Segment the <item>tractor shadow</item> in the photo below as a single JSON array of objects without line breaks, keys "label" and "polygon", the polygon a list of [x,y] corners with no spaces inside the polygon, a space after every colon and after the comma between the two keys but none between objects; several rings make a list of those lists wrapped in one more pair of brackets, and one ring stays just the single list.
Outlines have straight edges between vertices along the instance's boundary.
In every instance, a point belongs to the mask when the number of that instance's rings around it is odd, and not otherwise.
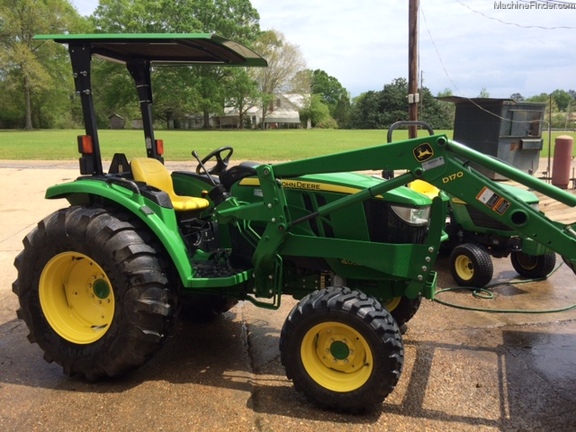
[{"label": "tractor shadow", "polygon": [[[501,332],[503,342],[495,346],[488,346],[413,340],[407,335],[404,340],[406,352],[405,369],[397,387],[378,409],[357,415],[348,415],[320,410],[295,391],[283,375],[284,371],[279,362],[272,362],[257,372],[250,400],[252,408],[258,413],[295,417],[307,420],[323,420],[338,423],[364,424],[377,423],[383,418],[413,419],[419,424],[442,424],[450,430],[484,427],[505,431],[512,430],[573,430],[576,426],[576,414],[573,409],[576,399],[573,389],[576,385],[576,334],[552,334],[535,331],[506,331]],[[274,381],[266,377],[276,377]]]},{"label": "tractor shadow", "polygon": [[512,430],[573,430],[576,425],[576,414],[572,408],[576,400],[573,390],[576,384],[576,334],[553,334],[528,330],[503,330],[495,333],[501,340],[501,344],[464,344],[445,342],[405,340],[406,354],[406,369],[397,389],[383,405],[382,415],[397,415],[454,424],[453,429],[457,430],[464,425],[485,426],[505,431]]},{"label": "tractor shadow", "polygon": [[[0,325],[0,384],[14,384],[77,393],[102,395],[120,393],[133,389],[145,383],[156,382],[190,386],[189,392],[200,386],[238,391],[247,394],[246,407],[260,415],[277,415],[307,420],[352,424],[376,424],[383,418],[405,418],[409,421],[453,424],[453,429],[482,426],[505,430],[527,429],[544,430],[573,430],[576,425],[576,414],[573,409],[576,397],[573,390],[576,385],[576,335],[568,332],[545,333],[536,327],[523,327],[518,330],[489,330],[499,343],[463,343],[442,341],[446,337],[434,337],[439,333],[405,335],[406,362],[404,372],[396,389],[378,409],[360,415],[348,415],[321,410],[297,393],[285,376],[279,357],[278,344],[281,325],[271,319],[255,318],[247,319],[235,308],[210,323],[179,322],[173,334],[159,353],[144,366],[124,377],[92,383],[77,377],[66,377],[59,366],[44,362],[39,348],[26,340],[27,329],[22,321],[15,319]],[[478,410],[470,410],[470,400],[477,402]]]}]

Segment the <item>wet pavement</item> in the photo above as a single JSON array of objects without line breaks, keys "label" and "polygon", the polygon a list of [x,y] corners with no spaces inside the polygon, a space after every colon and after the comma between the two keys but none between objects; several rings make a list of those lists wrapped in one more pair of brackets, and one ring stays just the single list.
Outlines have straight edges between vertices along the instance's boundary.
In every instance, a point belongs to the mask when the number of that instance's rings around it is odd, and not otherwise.
[{"label": "wet pavement", "polygon": [[[17,274],[12,264],[21,247],[21,239],[39,220],[66,203],[43,200],[43,194],[47,186],[75,178],[78,172],[75,163],[21,163],[0,161],[0,181],[3,199],[0,203],[0,417],[0,431],[132,431],[136,430],[165,431],[310,431],[314,430],[335,431],[402,431],[415,430],[438,431],[564,431],[576,429],[576,310],[547,314],[493,314],[452,308],[426,300],[404,336],[405,368],[397,388],[377,410],[363,415],[348,415],[320,410],[295,391],[279,362],[278,340],[283,321],[296,301],[285,297],[281,310],[272,312],[243,302],[214,322],[199,324],[181,321],[163,349],[143,367],[123,378],[95,383],[65,376],[58,365],[46,363],[38,346],[28,342],[26,325],[16,318],[17,299],[10,288]],[[527,310],[559,309],[576,303],[576,277],[564,264],[546,281],[495,286],[493,300],[476,299],[464,291],[442,293],[442,300],[470,307]],[[494,259],[496,281],[506,281],[516,278],[509,259]],[[441,288],[454,286],[447,270],[447,259],[441,257],[437,265]]]}]

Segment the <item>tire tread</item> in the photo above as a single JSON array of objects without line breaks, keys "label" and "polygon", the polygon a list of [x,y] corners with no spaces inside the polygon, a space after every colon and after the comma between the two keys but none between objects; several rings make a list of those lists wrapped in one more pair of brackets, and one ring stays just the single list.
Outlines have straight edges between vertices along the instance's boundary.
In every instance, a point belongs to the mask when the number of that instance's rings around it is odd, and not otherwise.
[{"label": "tire tread", "polygon": [[[19,318],[24,320],[30,331],[29,341],[36,342],[43,350],[45,359],[60,364],[67,375],[82,375],[91,380],[119,375],[139,366],[149,359],[164,343],[174,323],[176,295],[171,289],[162,255],[164,251],[158,243],[146,244],[152,237],[137,217],[124,211],[94,206],[74,206],[54,212],[42,220],[23,240],[24,249],[16,258],[14,263],[19,276],[12,286],[13,292],[19,297],[20,305],[17,314]],[[51,328],[43,316],[38,297],[38,279],[46,261],[56,254],[68,250],[84,253],[94,259],[94,255],[100,258],[100,264],[113,281],[117,309],[111,327],[103,337],[92,344],[78,345],[59,337]]]},{"label": "tire tread", "polygon": [[[293,381],[295,389],[322,408],[354,413],[365,411],[382,402],[394,389],[402,372],[404,353],[401,334],[395,321],[387,310],[382,307],[375,299],[359,291],[343,287],[330,287],[325,289],[312,292],[303,298],[292,310],[286,320],[281,332],[280,343],[281,360],[288,378]],[[302,326],[311,326],[310,322],[321,320],[328,321],[342,318],[342,316],[362,321],[363,329],[378,341],[377,346],[378,353],[373,353],[374,357],[378,356],[380,376],[370,378],[367,383],[360,388],[348,393],[333,392],[320,386],[304,371],[300,356],[300,336],[294,336],[301,333]]]}]

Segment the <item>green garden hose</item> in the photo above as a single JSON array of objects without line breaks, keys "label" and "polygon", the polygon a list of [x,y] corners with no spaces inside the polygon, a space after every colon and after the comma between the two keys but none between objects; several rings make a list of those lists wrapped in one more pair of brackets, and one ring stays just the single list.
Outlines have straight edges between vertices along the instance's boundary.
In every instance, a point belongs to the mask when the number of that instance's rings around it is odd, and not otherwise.
[{"label": "green garden hose", "polygon": [[[541,278],[504,282],[493,284],[483,288],[473,287],[453,287],[441,289],[436,291],[435,295],[451,291],[466,290],[471,291],[473,296],[477,298],[490,300],[494,299],[494,293],[489,289],[502,285],[520,284],[534,282],[547,279],[549,277],[559,269],[562,264],[561,263],[545,277]],[[510,309],[495,309],[479,308],[460,305],[455,304],[434,298],[434,301],[438,303],[446,306],[464,310],[485,312],[494,313],[525,314],[541,314],[565,312],[576,308],[576,304],[561,308],[554,309],[536,310]]]}]

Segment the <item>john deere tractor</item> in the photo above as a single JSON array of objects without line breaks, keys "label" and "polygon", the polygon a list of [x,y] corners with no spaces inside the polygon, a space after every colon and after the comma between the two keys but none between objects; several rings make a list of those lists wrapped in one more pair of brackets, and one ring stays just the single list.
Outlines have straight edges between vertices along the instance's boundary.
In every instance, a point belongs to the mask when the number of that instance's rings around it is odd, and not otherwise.
[{"label": "john deere tractor", "polygon": [[[244,162],[231,166],[232,147],[220,148],[198,159],[196,168],[170,173],[163,163],[163,143],[153,136],[151,70],[167,64],[266,67],[266,61],[247,47],[211,34],[180,34],[70,35],[37,36],[36,41],[53,40],[68,46],[76,87],[84,114],[85,134],[78,138],[80,175],[76,180],[47,188],[46,199],[65,199],[68,205],[43,219],[24,239],[24,248],[14,261],[19,274],[12,287],[20,302],[18,313],[30,330],[29,339],[39,345],[48,360],[61,364],[65,373],[93,379],[118,376],[142,365],[159,350],[173,327],[180,305],[187,304],[194,309],[220,313],[245,300],[259,307],[278,309],[284,294],[300,300],[285,320],[280,339],[281,361],[296,389],[324,408],[355,412],[380,404],[394,388],[402,372],[404,355],[401,326],[415,314],[422,298],[434,299],[437,278],[433,269],[445,228],[446,203],[438,197],[431,199],[404,186],[417,178],[438,186],[483,213],[563,255],[572,269],[576,260],[576,233],[569,227],[551,221],[504,188],[470,168],[465,161],[473,160],[571,205],[576,205],[575,197],[439,135],[278,164]],[[102,160],[91,89],[91,58],[96,56],[125,64],[136,85],[143,121],[145,152],[130,161],[120,150],[105,170]],[[357,171],[406,169],[406,174],[388,180],[361,174]]]},{"label": "john deere tractor", "polygon": [[[544,278],[552,272],[556,264],[556,254],[543,245],[515,231],[511,228],[469,205],[462,199],[451,195],[422,180],[416,180],[409,184],[410,188],[431,197],[438,195],[447,203],[448,214],[446,228],[448,239],[441,244],[440,251],[449,255],[449,267],[452,277],[459,286],[470,287],[484,287],[492,280],[494,271],[491,257],[498,258],[509,257],[513,268],[521,276],[531,278]],[[513,185],[502,183],[501,187],[531,207],[538,209],[539,199],[533,192]],[[434,135],[432,127],[427,123],[420,121],[398,121],[389,128],[386,141],[391,143],[394,130],[406,126],[418,126],[428,131],[430,135]],[[389,176],[394,173],[384,172],[382,175]]]}]

